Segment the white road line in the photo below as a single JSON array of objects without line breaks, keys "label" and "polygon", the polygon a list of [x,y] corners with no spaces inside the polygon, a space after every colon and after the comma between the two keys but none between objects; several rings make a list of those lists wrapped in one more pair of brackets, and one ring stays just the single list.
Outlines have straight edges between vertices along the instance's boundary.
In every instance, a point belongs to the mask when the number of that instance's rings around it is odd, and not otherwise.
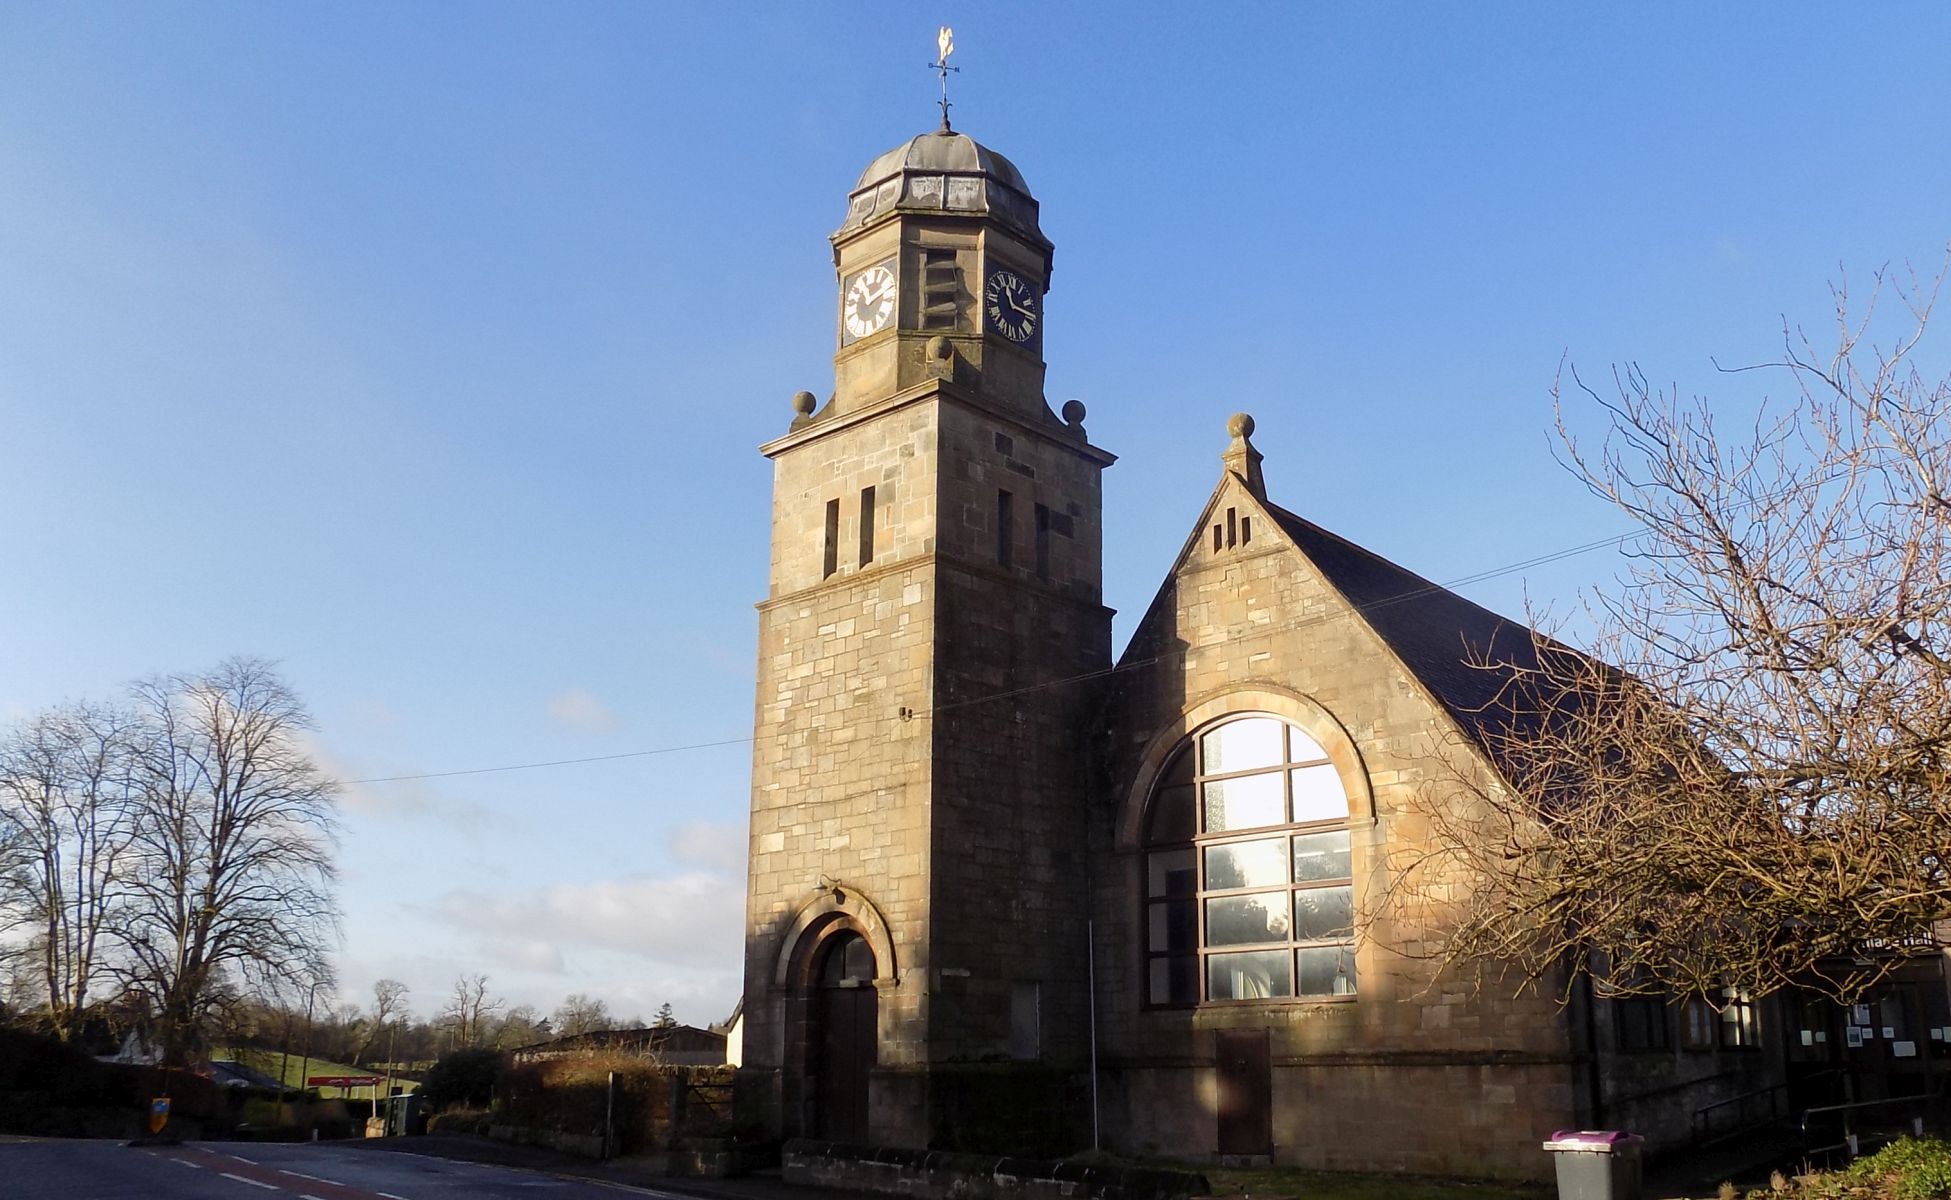
[{"label": "white road line", "polygon": [[306,1194],[301,1194],[300,1200],[323,1200],[323,1198]]},{"label": "white road line", "polygon": [[172,1157],[168,1160],[193,1169],[204,1169],[201,1165],[184,1159]]},{"label": "white road line", "polygon": [[258,1165],[255,1161],[233,1154],[226,1153],[224,1156],[249,1165]]},{"label": "white road line", "polygon": [[266,1190],[281,1190],[276,1185],[248,1178],[243,1176],[225,1172],[219,1172],[222,1177],[227,1178]]},{"label": "white road line", "polygon": [[286,1169],[279,1169],[280,1173],[315,1182],[321,1182],[333,1186],[348,1186],[326,1178]]},{"label": "white road line", "polygon": [[406,1198],[391,1193],[379,1192],[375,1194],[388,1200],[406,1200]]}]

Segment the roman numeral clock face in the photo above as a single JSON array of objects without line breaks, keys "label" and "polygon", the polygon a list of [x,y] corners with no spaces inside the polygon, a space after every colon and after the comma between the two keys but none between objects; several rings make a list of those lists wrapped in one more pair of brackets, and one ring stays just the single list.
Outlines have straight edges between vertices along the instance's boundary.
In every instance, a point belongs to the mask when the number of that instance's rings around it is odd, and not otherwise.
[{"label": "roman numeral clock face", "polygon": [[881,264],[870,268],[853,277],[846,285],[843,298],[842,318],[846,341],[853,341],[877,332],[888,326],[894,312],[897,284],[896,275],[889,264]]},{"label": "roman numeral clock face", "polygon": [[984,291],[984,309],[990,327],[1012,342],[1019,344],[1028,343],[1035,335],[1038,318],[1037,308],[1038,298],[1033,287],[1013,271],[1001,269],[990,272],[987,278]]}]

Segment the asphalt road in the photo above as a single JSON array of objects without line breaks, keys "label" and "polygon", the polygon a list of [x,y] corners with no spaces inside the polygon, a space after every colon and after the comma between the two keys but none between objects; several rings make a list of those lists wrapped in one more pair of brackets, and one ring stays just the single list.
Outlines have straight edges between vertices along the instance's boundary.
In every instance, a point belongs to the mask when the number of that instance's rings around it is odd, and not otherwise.
[{"label": "asphalt road", "polygon": [[10,1200],[306,1200],[614,1200],[630,1194],[688,1199],[628,1185],[566,1179],[529,1171],[400,1153],[363,1153],[329,1144],[186,1143],[178,1146],[133,1147],[111,1140],[51,1139],[0,1144],[0,1196]]}]

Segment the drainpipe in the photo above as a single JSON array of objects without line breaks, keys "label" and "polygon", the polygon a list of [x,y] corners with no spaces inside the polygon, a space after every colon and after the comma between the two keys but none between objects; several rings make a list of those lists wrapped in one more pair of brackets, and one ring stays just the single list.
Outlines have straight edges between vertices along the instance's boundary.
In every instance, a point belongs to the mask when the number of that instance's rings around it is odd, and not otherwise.
[{"label": "drainpipe", "polygon": [[1605,1128],[1605,1102],[1603,1081],[1600,1068],[1599,1045],[1596,1023],[1596,1001],[1593,983],[1589,972],[1581,972],[1580,976],[1584,1031],[1588,1059],[1587,1078],[1588,1097],[1591,1113],[1591,1127],[1598,1129]]}]

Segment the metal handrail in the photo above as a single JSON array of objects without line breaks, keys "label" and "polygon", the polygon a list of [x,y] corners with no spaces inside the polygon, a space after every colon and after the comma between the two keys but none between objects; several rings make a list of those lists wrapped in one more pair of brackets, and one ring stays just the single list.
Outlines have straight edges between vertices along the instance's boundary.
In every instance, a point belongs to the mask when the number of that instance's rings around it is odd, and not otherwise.
[{"label": "metal handrail", "polygon": [[[1693,1114],[1693,1140],[1703,1146],[1712,1124],[1709,1114],[1733,1106],[1739,1106],[1738,1113],[1745,1114],[1747,1103],[1757,1097],[1765,1095],[1771,1097],[1765,1121],[1745,1125],[1737,1118],[1736,1127],[1722,1132],[1717,1140],[1735,1136],[1757,1126],[1787,1115],[1787,1084],[1777,1083],[1758,1088],[1697,1108]],[[1775,1100],[1776,1095],[1783,1101],[1778,1105]]]},{"label": "metal handrail", "polygon": [[1837,1112],[1850,1112],[1859,1109],[1891,1104],[1928,1102],[1934,1098],[1932,1092],[1927,1092],[1904,1096],[1851,1102],[1842,1104],[1814,1107],[1805,1110],[1801,1123],[1801,1130],[1806,1133],[1809,1129],[1810,1118],[1818,1114]]}]

